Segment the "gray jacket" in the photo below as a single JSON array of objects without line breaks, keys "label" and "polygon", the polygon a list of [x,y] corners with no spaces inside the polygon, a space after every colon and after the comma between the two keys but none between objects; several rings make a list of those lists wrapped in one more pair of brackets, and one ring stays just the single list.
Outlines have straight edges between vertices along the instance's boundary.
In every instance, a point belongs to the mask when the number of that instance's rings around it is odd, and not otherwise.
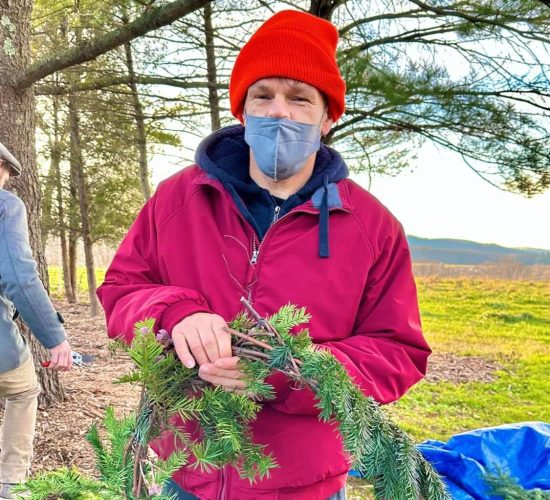
[{"label": "gray jacket", "polygon": [[62,343],[66,338],[61,317],[55,310],[39,278],[29,243],[26,212],[23,202],[15,195],[0,188],[0,372],[12,370],[16,368],[30,356],[30,351],[26,341],[19,331],[14,319],[16,309],[39,341],[47,348],[52,348]]}]

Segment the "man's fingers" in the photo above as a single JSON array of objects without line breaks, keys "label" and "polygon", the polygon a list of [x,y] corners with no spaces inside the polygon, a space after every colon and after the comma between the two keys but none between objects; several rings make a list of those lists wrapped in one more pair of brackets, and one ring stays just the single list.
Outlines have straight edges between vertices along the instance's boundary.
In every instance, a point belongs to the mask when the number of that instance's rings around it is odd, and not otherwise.
[{"label": "man's fingers", "polygon": [[57,371],[61,369],[62,367],[62,363],[60,354],[56,353],[55,353],[51,355],[50,363],[48,369]]},{"label": "man's fingers", "polygon": [[73,362],[72,355],[72,351],[68,351],[66,352],[65,361],[63,365],[63,370],[66,371],[67,371],[72,368]]},{"label": "man's fingers", "polygon": [[[178,354],[184,365],[190,367],[194,366],[194,362],[200,365],[211,362],[215,362],[218,358],[222,357],[231,356],[231,335],[223,329],[228,326],[222,317],[211,313],[196,313],[188,316],[175,326],[172,331],[172,337]],[[190,354],[194,358],[192,365],[189,356]],[[182,345],[186,342],[186,346]]]},{"label": "man's fingers", "polygon": [[199,371],[199,376],[207,375],[210,376],[226,378],[231,379],[244,379],[244,373],[239,370],[231,369],[227,370],[223,368],[220,368],[214,364],[210,363],[205,364],[207,365],[202,365]]},{"label": "man's fingers", "polygon": [[52,354],[51,363],[50,361],[49,369],[54,370],[60,371],[60,370],[64,371],[68,369],[70,361],[69,360],[69,353],[65,351],[57,352]]},{"label": "man's fingers", "polygon": [[50,365],[50,369],[55,370],[60,370],[63,366],[63,351],[57,351],[52,354],[51,364]]},{"label": "man's fingers", "polygon": [[232,357],[231,334],[226,330],[227,326],[225,321],[220,317],[218,321],[215,322],[213,326],[215,331],[216,337],[218,341],[220,356],[221,358],[228,357]]},{"label": "man's fingers", "polygon": [[192,355],[196,361],[199,366],[210,361],[202,343],[201,338],[197,330],[195,331],[191,333],[187,333],[185,336],[185,340]]},{"label": "man's fingers", "polygon": [[59,345],[49,349],[50,355],[50,361],[46,368],[53,370],[61,370],[65,371],[70,369],[73,364],[72,355],[72,351],[67,339]]},{"label": "man's fingers", "polygon": [[198,332],[203,349],[208,359],[206,362],[213,362],[220,357],[220,353],[218,345],[218,341],[214,332],[212,328],[208,329],[204,329],[198,330]]},{"label": "man's fingers", "polygon": [[213,385],[220,386],[225,389],[240,389],[244,390],[246,387],[246,383],[241,379],[227,378],[220,376],[215,376],[204,374],[200,377]]},{"label": "man's fingers", "polygon": [[174,346],[177,354],[182,364],[188,368],[193,368],[195,365],[195,360],[190,351],[185,338],[183,334],[179,335],[174,335],[173,338]]},{"label": "man's fingers", "polygon": [[226,370],[234,370],[238,367],[238,363],[240,359],[238,356],[232,356],[230,357],[222,357],[216,360],[214,364],[217,367]]}]

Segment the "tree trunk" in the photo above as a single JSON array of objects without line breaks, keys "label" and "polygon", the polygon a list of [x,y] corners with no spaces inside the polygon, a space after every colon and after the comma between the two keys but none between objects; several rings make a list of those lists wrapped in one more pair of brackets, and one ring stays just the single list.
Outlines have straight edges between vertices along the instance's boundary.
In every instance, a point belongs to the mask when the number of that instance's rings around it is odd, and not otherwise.
[{"label": "tree trunk", "polygon": [[70,134],[70,161],[74,166],[74,170],[76,174],[76,183],[80,210],[81,226],[81,232],[83,241],[86,267],[91,316],[97,316],[99,312],[99,307],[96,295],[96,282],[95,271],[89,214],[89,199],[88,188],[85,177],[81,147],[80,128],[76,98],[75,94],[69,94],[69,112]]},{"label": "tree trunk", "polygon": [[[57,202],[58,209],[57,214],[62,261],[62,269],[65,294],[66,299],[71,303],[76,303],[75,290],[73,286],[73,281],[71,277],[71,271],[69,263],[69,258],[67,244],[67,236],[63,196],[62,189],[62,181],[61,174],[60,163],[59,160],[56,164],[56,169],[55,173]],[[61,156],[61,151],[58,149],[58,155]]]},{"label": "tree trunk", "polygon": [[[30,88],[18,93],[13,86],[13,75],[30,63],[30,20],[32,8],[32,0],[24,0],[12,1],[0,0],[0,79],[0,140],[18,159],[24,168],[22,176],[8,186],[25,202],[28,216],[30,244],[37,264],[38,271],[43,283],[47,284],[47,269],[41,242],[40,213],[40,192],[38,183],[34,142],[35,138],[35,105],[33,92]],[[65,399],[65,393],[56,372],[38,368],[38,378],[43,390],[39,400],[42,407]],[[24,324],[20,323],[19,327],[28,340],[36,362],[46,358],[46,352]]]},{"label": "tree trunk", "polygon": [[77,252],[78,234],[77,230],[71,227],[69,232],[68,251],[68,276],[70,280],[70,285],[73,291],[72,297],[68,299],[70,303],[77,303],[79,300],[78,292],[77,275]]},{"label": "tree trunk", "polygon": [[[151,191],[149,179],[149,173],[147,157],[147,149],[144,114],[136,82],[131,43],[129,42],[124,45],[126,57],[126,63],[130,80],[129,85],[132,97],[136,127],[135,136],[139,154],[139,173],[142,190],[145,201],[151,198]],[[123,21],[126,25],[128,21],[124,13]]]},{"label": "tree trunk", "polygon": [[41,231],[42,251],[45,253],[48,236],[52,230],[53,193],[55,186],[55,162],[59,161],[54,157],[53,150],[50,159],[50,166],[43,190],[42,208],[41,225]]},{"label": "tree trunk", "polygon": [[52,158],[52,163],[55,167],[53,174],[56,186],[57,214],[57,223],[60,242],[62,261],[62,268],[65,296],[69,303],[76,303],[76,293],[71,276],[71,269],[69,263],[69,258],[67,244],[67,223],[65,219],[65,212],[63,194],[63,185],[60,165],[61,161],[62,149],[60,137],[61,133],[59,125],[59,100],[58,96],[53,96],[54,139],[51,152]]},{"label": "tree trunk", "polygon": [[330,21],[333,13],[340,6],[346,3],[348,0],[311,0],[309,12],[316,16]]},{"label": "tree trunk", "polygon": [[[75,291],[72,285],[70,270],[70,264],[68,252],[67,243],[66,231],[64,227],[61,227],[59,233],[60,239],[60,243],[62,259],[62,267],[65,296],[69,303],[76,303]],[[63,218],[62,208],[60,208],[59,213],[59,219]]]},{"label": "tree trunk", "polygon": [[[217,84],[217,75],[215,54],[214,41],[214,32],[212,24],[212,5],[209,3],[204,6],[204,21],[205,41],[207,68],[207,73],[208,83]],[[209,99],[211,122],[211,127],[213,131],[221,128],[219,100],[217,89],[213,84],[209,88]]]},{"label": "tree trunk", "polygon": [[68,244],[69,270],[68,276],[70,280],[70,285],[73,291],[73,296],[74,302],[69,299],[71,303],[77,303],[79,299],[79,290],[77,282],[77,247],[80,234],[79,209],[79,201],[78,196],[76,167],[74,162],[70,160],[69,193],[69,204],[68,208],[69,216],[69,240]]}]

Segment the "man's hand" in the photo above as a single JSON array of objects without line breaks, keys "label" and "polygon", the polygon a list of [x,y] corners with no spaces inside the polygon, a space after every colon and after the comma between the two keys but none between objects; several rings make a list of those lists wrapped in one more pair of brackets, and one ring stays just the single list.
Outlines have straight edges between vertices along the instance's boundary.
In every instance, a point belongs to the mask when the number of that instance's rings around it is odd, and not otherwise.
[{"label": "man's hand", "polygon": [[47,368],[51,370],[59,370],[66,371],[71,369],[73,364],[72,354],[72,350],[69,342],[66,340],[54,348],[49,349],[50,357],[50,361]]},{"label": "man's hand", "polygon": [[214,363],[207,363],[200,366],[199,373],[199,377],[217,386],[220,386],[224,389],[231,392],[236,392],[240,394],[245,394],[246,384],[244,380],[245,375],[238,367],[238,362],[240,358],[236,355],[231,357],[225,357],[217,359]]},{"label": "man's hand", "polygon": [[195,313],[185,318],[174,327],[171,333],[177,355],[181,361],[186,367],[191,368],[195,366],[195,362],[200,366],[209,363],[213,363],[220,358],[232,357],[231,340],[231,334],[224,329],[228,326],[223,318],[219,315],[208,313]]}]

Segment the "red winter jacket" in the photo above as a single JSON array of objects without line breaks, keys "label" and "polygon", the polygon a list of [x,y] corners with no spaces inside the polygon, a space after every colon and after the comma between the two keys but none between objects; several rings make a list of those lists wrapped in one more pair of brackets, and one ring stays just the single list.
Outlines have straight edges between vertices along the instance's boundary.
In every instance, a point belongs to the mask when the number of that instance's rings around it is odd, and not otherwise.
[{"label": "red winter jacket", "polygon": [[[198,312],[216,312],[228,321],[241,311],[240,297],[247,296],[261,315],[269,315],[288,303],[306,307],[311,316],[309,327],[314,342],[328,348],[343,364],[364,393],[384,404],[396,400],[424,375],[429,349],[422,335],[408,246],[401,225],[374,197],[350,180],[340,180],[334,187],[342,204],[331,207],[329,220],[330,258],[318,257],[319,211],[311,200],[296,207],[272,225],[261,242],[222,184],[194,165],[164,181],[143,209],[121,245],[98,292],[107,316],[109,335],[131,341],[134,323],[148,317],[157,318],[157,327],[170,331],[183,317]],[[270,477],[252,485],[231,467],[208,473],[183,468],[173,477],[181,487],[202,499],[321,500],[333,494],[344,486],[349,465],[335,426],[318,421],[312,392],[290,388],[283,374],[274,374],[269,380],[276,388],[277,399],[265,403],[252,427],[254,441],[267,445],[267,451],[273,453],[280,467],[271,471]],[[153,445],[159,455],[165,457],[173,450],[173,437],[165,436]]]}]

